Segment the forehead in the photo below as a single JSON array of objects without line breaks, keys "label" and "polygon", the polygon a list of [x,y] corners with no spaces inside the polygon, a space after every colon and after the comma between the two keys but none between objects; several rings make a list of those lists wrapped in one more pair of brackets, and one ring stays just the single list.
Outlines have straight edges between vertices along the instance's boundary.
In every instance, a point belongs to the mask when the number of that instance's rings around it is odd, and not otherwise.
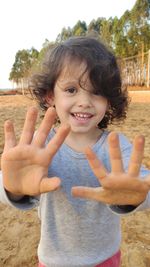
[{"label": "forehead", "polygon": [[58,81],[67,80],[79,80],[82,76],[83,81],[85,79],[87,79],[88,75],[87,70],[86,72],[87,65],[86,63],[82,61],[82,62],[77,59],[72,60],[70,59],[66,59],[63,65],[62,70],[58,78]]}]

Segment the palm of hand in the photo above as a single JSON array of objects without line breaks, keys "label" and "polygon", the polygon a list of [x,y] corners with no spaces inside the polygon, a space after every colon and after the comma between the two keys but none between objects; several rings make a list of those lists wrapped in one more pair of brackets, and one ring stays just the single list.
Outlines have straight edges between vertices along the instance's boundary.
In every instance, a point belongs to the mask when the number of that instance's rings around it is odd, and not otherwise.
[{"label": "palm of hand", "polygon": [[[48,165],[44,149],[36,149],[36,148],[25,145],[24,146],[20,146],[13,148],[8,152],[4,153],[2,157],[2,165],[5,187],[6,189],[11,192],[18,195],[19,194],[38,195],[42,189],[42,184],[44,180],[43,178],[48,176],[47,175],[47,167]],[[4,177],[10,177],[9,181]]]},{"label": "palm of hand", "polygon": [[69,126],[61,126],[56,134],[46,147],[45,146],[46,139],[49,132],[54,122],[55,116],[56,115],[54,109],[49,109],[46,113],[44,118],[34,138],[33,138],[37,116],[37,111],[35,108],[31,108],[28,112],[26,118],[22,134],[18,146],[16,143],[15,135],[13,126],[11,122],[6,122],[5,127],[5,145],[4,152],[2,156],[2,169],[5,189],[6,189],[13,194],[18,195],[37,195],[41,193],[48,192],[56,189],[60,184],[60,180],[57,176],[50,179],[47,177],[48,173],[48,167],[54,155],[57,151],[63,142],[65,138],[69,132]]},{"label": "palm of hand", "polygon": [[144,149],[144,138],[140,136],[135,138],[133,145],[133,149],[130,160],[128,171],[124,173],[123,167],[121,151],[119,146],[119,142],[118,137],[115,133],[111,133],[108,138],[109,150],[111,165],[111,172],[109,173],[91,149],[87,148],[85,152],[90,165],[95,175],[101,183],[101,187],[94,188],[86,187],[72,187],[72,194],[77,197],[85,198],[94,200],[101,201],[107,204],[120,205],[137,205],[144,201],[149,190],[150,178],[144,179],[140,179],[139,175]]}]

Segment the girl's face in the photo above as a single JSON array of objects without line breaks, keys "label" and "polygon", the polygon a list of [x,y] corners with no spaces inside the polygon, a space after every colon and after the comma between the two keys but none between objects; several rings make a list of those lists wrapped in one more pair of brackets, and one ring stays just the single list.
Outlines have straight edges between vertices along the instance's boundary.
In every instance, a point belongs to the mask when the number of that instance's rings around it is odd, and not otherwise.
[{"label": "girl's face", "polygon": [[54,105],[55,105],[56,111],[61,123],[68,123],[71,127],[71,132],[76,133],[87,133],[92,135],[97,128],[98,123],[102,120],[104,116],[107,109],[108,103],[105,97],[92,94],[92,86],[88,77],[87,71],[82,77],[81,83],[83,88],[80,87],[79,81],[81,76],[84,72],[86,68],[86,64],[82,62],[81,64],[77,60],[72,63],[69,61],[67,61],[62,72],[61,73],[55,85],[54,90],[54,94],[51,99]]}]

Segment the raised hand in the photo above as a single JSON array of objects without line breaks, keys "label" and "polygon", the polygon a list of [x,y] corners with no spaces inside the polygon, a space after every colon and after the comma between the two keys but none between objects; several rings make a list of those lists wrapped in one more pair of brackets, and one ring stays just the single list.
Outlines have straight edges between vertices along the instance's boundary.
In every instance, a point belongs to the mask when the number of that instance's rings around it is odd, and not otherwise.
[{"label": "raised hand", "polygon": [[17,144],[13,125],[10,121],[6,121],[4,126],[5,136],[5,144],[4,151],[2,155],[1,164],[3,176],[4,186],[6,190],[12,194],[17,195],[36,195],[54,190],[58,188],[61,182],[59,177],[48,178],[48,167],[53,157],[61,145],[68,134],[70,129],[69,125],[62,125],[58,130],[53,139],[45,147],[45,142],[49,132],[54,122],[56,114],[54,108],[49,108],[46,113],[42,122],[33,139],[38,112],[36,108],[33,107],[28,110],[25,121],[21,137],[19,143]]},{"label": "raised hand", "polygon": [[90,199],[103,202],[107,204],[122,205],[138,205],[145,200],[147,194],[150,189],[150,176],[142,180],[139,176],[140,169],[142,161],[144,149],[144,138],[141,136],[136,137],[133,143],[133,150],[131,156],[130,161],[127,172],[124,172],[121,151],[119,145],[119,141],[118,137],[116,133],[113,132],[109,134],[108,140],[110,157],[111,165],[111,172],[109,173],[100,161],[95,154],[90,148],[86,148],[85,153],[89,162],[91,168],[101,184],[101,187],[93,188],[80,186],[72,188],[72,192],[73,196],[77,197]]}]

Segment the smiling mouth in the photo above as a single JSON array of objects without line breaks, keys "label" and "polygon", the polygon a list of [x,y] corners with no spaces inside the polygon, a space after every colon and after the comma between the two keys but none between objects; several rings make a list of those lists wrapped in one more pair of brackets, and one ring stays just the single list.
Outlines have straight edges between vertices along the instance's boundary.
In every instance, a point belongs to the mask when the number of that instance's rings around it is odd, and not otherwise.
[{"label": "smiling mouth", "polygon": [[78,120],[83,121],[85,121],[93,117],[93,115],[89,113],[71,113],[72,116]]}]

